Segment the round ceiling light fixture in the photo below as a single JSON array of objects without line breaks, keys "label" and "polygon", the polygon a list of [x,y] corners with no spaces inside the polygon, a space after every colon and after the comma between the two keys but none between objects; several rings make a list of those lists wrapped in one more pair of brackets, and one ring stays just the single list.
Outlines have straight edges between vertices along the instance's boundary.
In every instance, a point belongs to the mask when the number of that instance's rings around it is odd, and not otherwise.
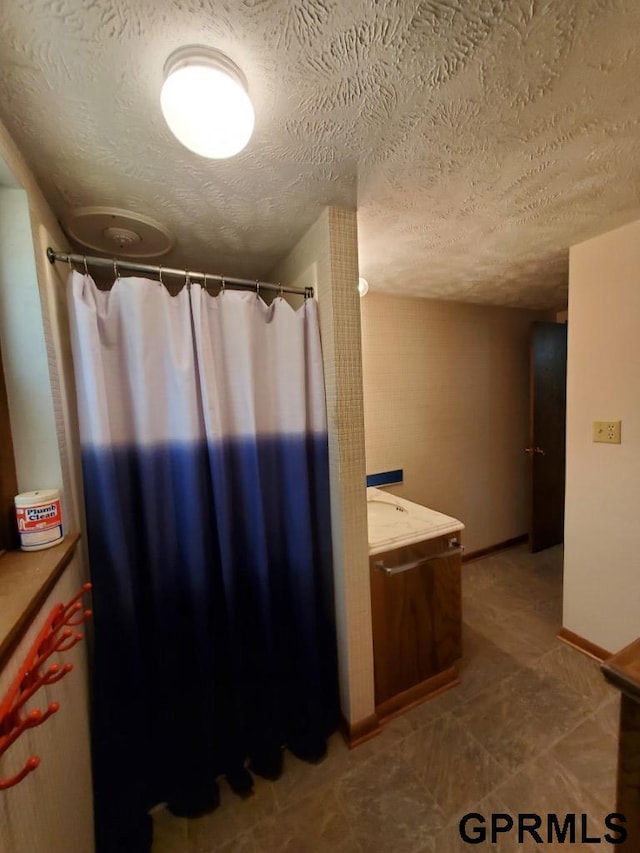
[{"label": "round ceiling light fixture", "polygon": [[360,277],[358,280],[358,290],[360,298],[364,297],[367,293],[369,289],[369,285],[366,279]]},{"label": "round ceiling light fixture", "polygon": [[161,108],[170,130],[186,148],[204,157],[216,159],[228,158],[240,152],[247,144],[253,131],[255,117],[244,74],[230,59],[218,50],[202,46],[188,46],[177,50],[169,56],[164,69],[164,82],[161,93]]}]

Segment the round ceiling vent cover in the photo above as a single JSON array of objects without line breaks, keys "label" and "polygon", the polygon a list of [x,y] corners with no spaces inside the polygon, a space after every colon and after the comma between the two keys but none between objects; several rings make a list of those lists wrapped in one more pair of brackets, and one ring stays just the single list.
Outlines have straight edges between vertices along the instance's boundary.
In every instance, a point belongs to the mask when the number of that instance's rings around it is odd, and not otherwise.
[{"label": "round ceiling vent cover", "polygon": [[67,234],[83,245],[109,255],[116,254],[129,257],[156,257],[167,253],[174,245],[174,238],[164,226],[150,217],[117,208],[97,206],[77,208],[71,211],[63,218],[63,225]]}]

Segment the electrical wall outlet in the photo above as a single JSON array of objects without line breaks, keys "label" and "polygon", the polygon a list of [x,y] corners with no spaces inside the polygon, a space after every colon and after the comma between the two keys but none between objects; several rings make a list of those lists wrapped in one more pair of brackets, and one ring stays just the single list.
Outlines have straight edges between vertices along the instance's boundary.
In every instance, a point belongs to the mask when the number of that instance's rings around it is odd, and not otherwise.
[{"label": "electrical wall outlet", "polygon": [[593,442],[617,444],[621,444],[621,421],[595,421],[593,424]]}]

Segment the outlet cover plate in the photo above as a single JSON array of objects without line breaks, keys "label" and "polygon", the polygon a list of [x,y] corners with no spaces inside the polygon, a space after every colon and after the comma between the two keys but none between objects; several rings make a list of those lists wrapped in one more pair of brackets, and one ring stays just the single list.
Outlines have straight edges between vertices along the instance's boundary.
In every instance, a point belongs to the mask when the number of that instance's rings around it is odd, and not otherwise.
[{"label": "outlet cover plate", "polygon": [[621,444],[621,421],[593,421],[593,442],[616,444]]}]

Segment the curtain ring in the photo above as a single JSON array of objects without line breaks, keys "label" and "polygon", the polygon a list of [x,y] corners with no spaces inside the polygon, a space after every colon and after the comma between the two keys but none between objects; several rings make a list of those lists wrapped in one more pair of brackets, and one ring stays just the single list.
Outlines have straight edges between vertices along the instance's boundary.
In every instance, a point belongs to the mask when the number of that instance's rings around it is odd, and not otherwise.
[{"label": "curtain ring", "polygon": [[188,270],[185,270],[185,285],[188,291],[190,291],[191,287],[191,281],[190,274]]},{"label": "curtain ring", "polygon": [[283,292],[283,287],[281,283],[279,283],[279,296],[281,300],[284,299]]},{"label": "curtain ring", "polygon": [[203,287],[205,291],[205,293],[208,292],[207,289],[207,273],[205,272],[203,272]]},{"label": "curtain ring", "polygon": [[164,286],[164,284],[162,276],[162,267],[160,264],[158,270],[159,279],[159,283]]},{"label": "curtain ring", "polygon": [[89,275],[86,256],[83,256],[83,261],[85,273],[85,275],[89,276]]},{"label": "curtain ring", "polygon": [[67,255],[67,261],[69,265],[70,269],[70,272],[75,272],[75,268],[74,268],[72,260],[70,255]]},{"label": "curtain ring", "polygon": [[113,260],[113,268],[116,279],[119,279],[120,275],[117,266],[117,262],[115,258]]},{"label": "curtain ring", "polygon": [[225,277],[221,275],[221,288],[220,295],[224,295],[226,291],[226,284]]},{"label": "curtain ring", "polygon": [[259,280],[256,280],[256,297],[259,298],[260,292],[260,284]]}]

